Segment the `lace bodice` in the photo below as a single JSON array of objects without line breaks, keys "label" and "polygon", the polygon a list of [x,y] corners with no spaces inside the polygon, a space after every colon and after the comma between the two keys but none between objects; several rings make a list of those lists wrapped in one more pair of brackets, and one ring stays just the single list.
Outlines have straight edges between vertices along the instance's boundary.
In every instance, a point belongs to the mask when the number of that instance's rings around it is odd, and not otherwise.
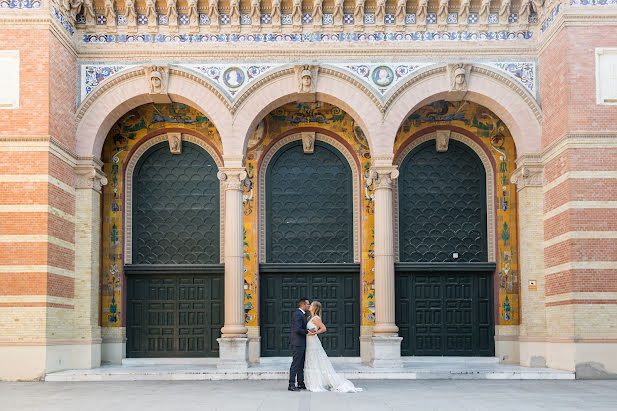
[{"label": "lace bodice", "polygon": [[313,323],[313,319],[317,318],[321,319],[320,318],[319,316],[312,316],[307,324],[307,328],[310,332],[310,330],[315,330],[319,328],[318,326]]}]

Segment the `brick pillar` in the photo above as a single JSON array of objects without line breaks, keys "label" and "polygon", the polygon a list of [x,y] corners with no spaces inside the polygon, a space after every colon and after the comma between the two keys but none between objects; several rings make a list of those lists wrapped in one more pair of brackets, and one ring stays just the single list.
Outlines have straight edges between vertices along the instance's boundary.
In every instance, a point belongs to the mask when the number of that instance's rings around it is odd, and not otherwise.
[{"label": "brick pillar", "polygon": [[543,268],[543,237],[544,233],[542,219],[542,168],[541,155],[526,154],[517,159],[517,167],[512,176],[511,181],[517,185],[518,199],[519,246],[520,268],[520,280],[521,288],[519,340],[520,360],[521,365],[541,367],[546,366],[546,348],[545,341],[547,333],[546,324],[545,297],[545,284]]}]

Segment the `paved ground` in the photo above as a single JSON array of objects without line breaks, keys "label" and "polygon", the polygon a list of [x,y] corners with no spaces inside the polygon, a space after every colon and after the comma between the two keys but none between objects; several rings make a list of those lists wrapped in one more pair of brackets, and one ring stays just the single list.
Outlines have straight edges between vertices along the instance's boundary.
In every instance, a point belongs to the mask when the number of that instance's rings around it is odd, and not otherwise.
[{"label": "paved ground", "polygon": [[288,392],[283,381],[198,381],[83,382],[0,383],[0,411],[38,410],[86,411],[157,410],[241,411],[246,410],[284,411],[295,410],[303,411],[418,410],[566,410],[570,409],[617,410],[617,381],[493,381],[489,380],[463,381],[442,380],[426,381],[371,381],[363,380],[356,383],[366,391],[355,394]]}]

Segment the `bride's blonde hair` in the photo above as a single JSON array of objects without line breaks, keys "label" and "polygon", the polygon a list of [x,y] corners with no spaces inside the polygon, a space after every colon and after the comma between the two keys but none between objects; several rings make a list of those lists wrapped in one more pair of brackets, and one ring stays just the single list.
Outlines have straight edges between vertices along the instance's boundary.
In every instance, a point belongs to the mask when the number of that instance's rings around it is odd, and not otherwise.
[{"label": "bride's blonde hair", "polygon": [[315,300],[310,304],[314,306],[314,312],[313,316],[316,316],[321,317],[322,311],[322,306],[320,302]]}]

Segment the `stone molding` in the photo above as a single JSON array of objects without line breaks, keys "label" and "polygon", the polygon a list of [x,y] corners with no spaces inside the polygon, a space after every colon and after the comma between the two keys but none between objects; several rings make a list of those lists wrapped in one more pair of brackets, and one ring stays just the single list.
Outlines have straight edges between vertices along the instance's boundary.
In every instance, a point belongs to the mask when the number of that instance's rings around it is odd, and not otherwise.
[{"label": "stone molding", "polygon": [[542,153],[542,163],[546,164],[565,151],[569,149],[592,149],[617,148],[617,131],[613,132],[605,131],[580,131],[576,132],[567,132],[563,134],[544,149]]},{"label": "stone molding", "polygon": [[76,167],[78,155],[75,151],[71,149],[51,135],[43,136],[15,135],[0,136],[0,151],[48,151],[72,167]]},{"label": "stone molding", "polygon": [[[495,262],[497,254],[495,241],[496,237],[496,213],[494,200],[495,196],[495,174],[492,165],[488,156],[481,146],[470,138],[464,135],[452,131],[450,135],[450,140],[456,140],[468,146],[476,153],[484,165],[486,177],[487,232],[488,262]],[[395,261],[400,261],[399,238],[399,220],[400,222],[398,199],[399,201],[398,188],[398,181],[395,181],[393,186],[394,210],[394,235]],[[436,132],[433,132],[416,139],[406,146],[397,158],[395,166],[399,167],[410,152],[419,145],[425,142],[436,138]]]},{"label": "stone molding", "polygon": [[399,175],[398,166],[391,166],[389,167],[372,167],[370,171],[369,177],[367,180],[367,185],[369,186],[373,185],[375,190],[380,189],[392,189],[395,181]]},{"label": "stone molding", "polygon": [[[163,142],[167,142],[169,138],[166,133],[150,138],[138,147],[126,163],[126,169],[124,178],[124,264],[132,264],[132,219],[133,175],[134,170],[139,160],[148,149],[157,144]],[[195,144],[204,149],[212,157],[216,164],[218,169],[222,170],[223,164],[217,152],[211,146],[201,139],[189,134],[182,134],[182,141],[187,141]],[[224,225],[225,221],[224,216],[225,204],[224,185],[221,180],[220,187],[220,260],[222,263],[224,259],[224,238],[225,229]]]},{"label": "stone molding", "polygon": [[543,187],[543,166],[540,154],[524,154],[516,160],[517,165],[517,169],[513,171],[510,180],[513,184],[517,185],[517,192],[527,187]]},{"label": "stone molding", "polygon": [[[266,172],[269,164],[273,157],[281,148],[290,143],[298,140],[302,140],[302,131],[279,139],[266,153],[261,162],[258,174],[257,188],[258,192],[259,248],[258,254],[260,262],[266,262],[266,207],[265,203],[266,183]],[[360,188],[359,179],[360,173],[353,153],[337,140],[329,136],[316,132],[315,135],[315,141],[322,141],[332,146],[340,152],[347,160],[351,169],[352,173],[353,217],[353,245],[354,262],[360,262],[360,242],[361,230],[360,207]]]},{"label": "stone molding", "polygon": [[217,177],[220,181],[225,190],[233,190],[242,191],[246,184],[246,180],[248,176],[247,171],[243,168],[222,168],[217,172]]},{"label": "stone molding", "polygon": [[91,189],[101,194],[103,186],[107,184],[108,181],[102,169],[100,162],[96,161],[92,158],[85,158],[81,157],[78,161],[74,169],[75,171],[75,189]]}]

